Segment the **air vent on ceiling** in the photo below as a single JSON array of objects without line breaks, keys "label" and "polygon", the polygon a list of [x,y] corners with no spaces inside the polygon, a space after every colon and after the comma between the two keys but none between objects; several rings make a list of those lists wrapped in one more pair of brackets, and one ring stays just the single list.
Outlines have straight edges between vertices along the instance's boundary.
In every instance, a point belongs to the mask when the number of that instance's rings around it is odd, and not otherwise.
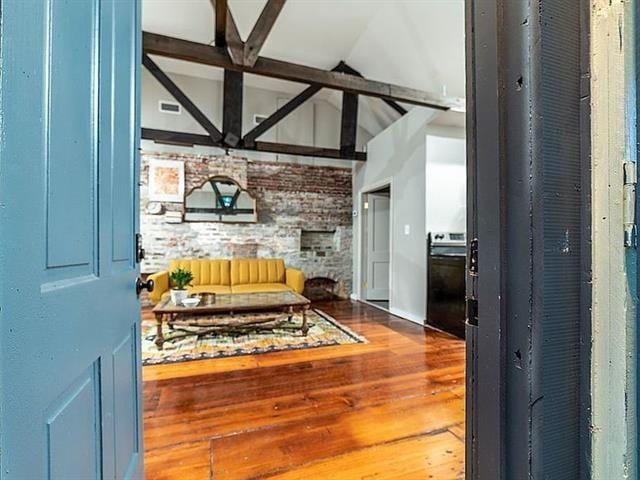
[{"label": "air vent on ceiling", "polygon": [[160,112],[172,114],[176,115],[180,115],[182,112],[182,108],[180,104],[172,101],[160,100],[159,103],[159,108]]},{"label": "air vent on ceiling", "polygon": [[268,118],[267,115],[258,114],[254,114],[253,118],[253,122],[254,126],[257,126],[258,125]]}]

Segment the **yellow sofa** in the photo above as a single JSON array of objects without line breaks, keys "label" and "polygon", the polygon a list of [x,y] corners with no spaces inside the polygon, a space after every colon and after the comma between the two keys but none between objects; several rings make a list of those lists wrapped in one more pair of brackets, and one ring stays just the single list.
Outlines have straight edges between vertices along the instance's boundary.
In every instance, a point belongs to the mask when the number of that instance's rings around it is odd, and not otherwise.
[{"label": "yellow sofa", "polygon": [[170,287],[169,272],[181,268],[191,271],[194,277],[191,286],[187,288],[191,293],[204,292],[210,292],[221,294],[291,291],[302,293],[304,289],[304,274],[299,270],[285,267],[284,259],[243,259],[221,260],[197,259],[178,259],[170,261],[168,271],[158,272],[149,276],[154,282],[154,290],[150,294],[151,300],[156,303],[169,293]]}]

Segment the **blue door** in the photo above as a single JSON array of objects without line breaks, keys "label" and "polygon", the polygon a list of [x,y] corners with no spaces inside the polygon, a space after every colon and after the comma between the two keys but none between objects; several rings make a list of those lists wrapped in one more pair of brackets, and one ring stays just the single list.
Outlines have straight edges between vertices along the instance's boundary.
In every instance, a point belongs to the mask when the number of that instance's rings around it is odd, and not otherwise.
[{"label": "blue door", "polygon": [[1,0],[0,15],[0,477],[4,480],[135,478],[142,477],[139,326],[139,307],[134,286],[138,271],[134,243],[137,226],[138,127],[137,108],[140,48],[139,3],[133,0]]}]

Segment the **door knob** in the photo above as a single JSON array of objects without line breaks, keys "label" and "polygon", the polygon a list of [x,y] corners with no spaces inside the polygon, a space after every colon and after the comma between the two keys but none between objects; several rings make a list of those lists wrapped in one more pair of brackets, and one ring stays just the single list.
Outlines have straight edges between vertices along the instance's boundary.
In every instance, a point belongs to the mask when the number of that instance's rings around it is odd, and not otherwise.
[{"label": "door knob", "polygon": [[145,289],[149,292],[152,292],[154,288],[154,281],[150,279],[145,282],[139,276],[136,281],[136,292],[138,297],[144,288]]}]

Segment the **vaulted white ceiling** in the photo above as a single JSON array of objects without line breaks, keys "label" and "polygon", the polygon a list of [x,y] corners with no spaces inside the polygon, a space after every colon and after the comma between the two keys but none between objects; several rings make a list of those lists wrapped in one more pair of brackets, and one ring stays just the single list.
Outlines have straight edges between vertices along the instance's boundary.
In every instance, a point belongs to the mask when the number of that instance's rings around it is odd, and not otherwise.
[{"label": "vaulted white ceiling", "polygon": [[[464,0],[288,0],[260,55],[326,69],[332,69],[340,60],[344,60],[368,78],[429,91],[454,97],[463,97],[465,93],[464,54]],[[150,31],[203,43],[214,43],[214,13],[209,0],[143,0],[143,30]],[[362,101],[361,124],[375,135],[399,116],[375,98]],[[228,0],[242,38],[246,39],[267,0]],[[219,69],[162,58],[159,62],[166,71],[208,78],[222,78]],[[246,84],[287,92],[300,92],[302,85],[263,77],[247,76]],[[339,104],[339,93],[323,90],[322,95],[333,104]],[[462,114],[446,114],[442,120],[454,124],[462,122]]]}]

